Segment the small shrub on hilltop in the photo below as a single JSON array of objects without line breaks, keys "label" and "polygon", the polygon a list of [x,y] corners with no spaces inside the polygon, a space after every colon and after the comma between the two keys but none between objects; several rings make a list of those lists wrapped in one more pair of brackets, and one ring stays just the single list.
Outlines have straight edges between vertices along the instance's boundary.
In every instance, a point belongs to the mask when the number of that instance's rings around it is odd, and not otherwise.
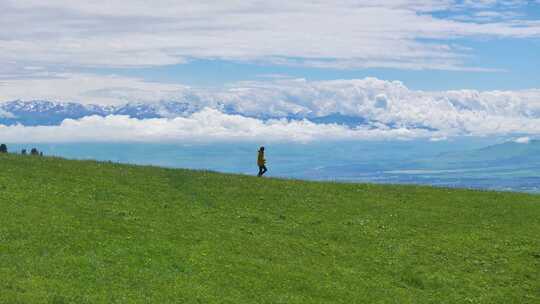
[{"label": "small shrub on hilltop", "polygon": [[0,144],[0,153],[7,153],[8,151],[7,146],[4,144]]}]

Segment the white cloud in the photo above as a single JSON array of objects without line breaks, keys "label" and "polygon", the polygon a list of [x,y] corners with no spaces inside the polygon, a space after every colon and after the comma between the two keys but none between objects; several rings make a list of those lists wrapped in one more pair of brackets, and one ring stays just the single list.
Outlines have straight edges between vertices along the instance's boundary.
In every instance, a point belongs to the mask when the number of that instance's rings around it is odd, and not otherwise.
[{"label": "white cloud", "polygon": [[[467,90],[431,92],[411,90],[399,81],[385,81],[374,78],[326,81],[307,81],[303,79],[281,79],[252,82],[242,82],[220,89],[191,88],[186,86],[145,82],[137,79],[114,76],[105,77],[68,74],[65,78],[44,80],[41,86],[31,80],[8,81],[2,92],[4,98],[17,96],[26,99],[42,99],[55,92],[55,84],[68,83],[71,90],[61,101],[82,100],[86,103],[122,104],[131,101],[154,104],[165,117],[174,118],[143,121],[119,117],[106,118],[86,118],[80,121],[66,121],[61,127],[10,127],[2,129],[1,133],[12,139],[18,138],[46,139],[62,135],[61,139],[88,140],[111,136],[118,139],[180,139],[189,138],[203,140],[218,138],[252,138],[259,136],[282,140],[289,138],[301,140],[336,138],[369,138],[378,132],[384,137],[427,137],[438,139],[461,135],[477,135],[540,134],[540,90],[506,91],[483,91]],[[295,121],[289,122],[279,121],[264,122],[269,118],[283,119],[292,117],[309,119],[339,114],[365,121],[362,125],[364,129],[354,130],[341,126],[327,126]],[[175,118],[163,103],[170,101],[187,103],[196,113],[191,116]],[[34,87],[30,95],[22,95],[28,87]],[[226,115],[216,111],[239,114],[246,117]]]},{"label": "white cloud", "polygon": [[528,144],[531,140],[531,138],[529,137],[520,137],[516,139],[515,138],[514,142],[522,144]]},{"label": "white cloud", "polygon": [[5,111],[1,109],[0,110],[0,118],[13,118],[15,117],[12,113]]},{"label": "white cloud", "polygon": [[153,66],[180,63],[193,58],[272,62],[278,64],[347,68],[376,67],[394,67],[406,69],[479,69],[463,65],[464,51],[448,43],[449,39],[460,37],[540,37],[540,23],[534,20],[510,19],[479,23],[474,20],[452,20],[434,16],[432,12],[441,10],[454,11],[466,11],[470,9],[481,9],[484,15],[492,13],[492,6],[503,5],[507,11],[518,5],[524,5],[524,1],[469,1],[438,1],[434,0],[362,1],[341,0],[337,1],[217,1],[157,0],[149,2],[144,0],[90,1],[49,0],[5,0],[0,3],[2,14],[0,21],[0,74],[17,73],[25,66],[45,66],[48,70],[63,67],[99,66],[104,67]]},{"label": "white cloud", "polygon": [[87,104],[91,103],[96,104],[122,104],[129,101],[133,102],[142,101],[156,101],[188,88],[182,85],[150,82],[146,82],[136,78],[122,77],[112,75],[102,76],[87,74],[55,73],[47,73],[40,77],[16,79],[5,79],[0,84],[0,103],[7,101],[20,99],[27,100],[38,100],[71,101]]},{"label": "white cloud", "polygon": [[408,130],[403,128],[390,130],[378,129],[353,129],[333,124],[316,124],[306,121],[271,120],[264,122],[257,119],[244,117],[239,115],[228,115],[215,110],[207,108],[188,117],[179,117],[172,119],[153,119],[141,120],[130,118],[126,116],[110,116],[106,117],[92,116],[76,120],[67,119],[59,126],[46,126],[28,127],[19,125],[13,126],[0,126],[0,141],[13,143],[20,142],[87,142],[98,141],[102,142],[111,141],[195,141],[199,142],[256,140],[261,141],[295,141],[304,142],[316,140],[363,139],[405,139],[430,136],[425,130]]}]

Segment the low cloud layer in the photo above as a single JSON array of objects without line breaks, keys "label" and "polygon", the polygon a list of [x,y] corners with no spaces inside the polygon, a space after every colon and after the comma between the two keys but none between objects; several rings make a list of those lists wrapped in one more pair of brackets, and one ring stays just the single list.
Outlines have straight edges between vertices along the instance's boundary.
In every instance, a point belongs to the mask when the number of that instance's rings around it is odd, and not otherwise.
[{"label": "low cloud layer", "polygon": [[[85,76],[72,76],[72,98],[83,97],[87,103],[119,104],[133,102],[153,105],[164,118],[140,120],[122,116],[96,117],[87,117],[80,120],[66,120],[58,127],[26,127],[20,126],[0,127],[0,141],[17,141],[21,139],[36,141],[155,140],[241,140],[250,139],[307,141],[311,140],[393,138],[407,138],[426,137],[436,139],[467,135],[482,136],[486,135],[540,134],[540,89],[517,91],[483,91],[467,90],[431,92],[412,90],[399,81],[385,81],[374,78],[326,81],[307,81],[303,79],[280,79],[261,82],[242,82],[229,87],[217,89],[192,88],[185,86],[149,83],[130,78]],[[329,124],[325,118],[337,116],[356,122],[351,126]],[[171,112],[170,104],[181,103],[187,105],[188,112],[180,113]],[[11,94],[23,93],[22,89]],[[81,77],[86,77],[87,81],[80,81]]]},{"label": "low cloud layer", "polygon": [[306,142],[316,140],[362,139],[408,139],[418,137],[424,137],[429,135],[425,130],[395,129],[391,130],[359,128],[353,129],[333,124],[317,124],[307,121],[270,120],[264,122],[254,118],[249,118],[238,115],[228,115],[212,109],[207,108],[188,117],[179,117],[172,119],[152,119],[140,120],[123,116],[110,116],[106,117],[92,116],[76,120],[67,119],[60,126],[46,126],[28,127],[19,125],[9,127],[0,125],[0,141],[7,142],[56,142],[135,141],[151,142],[158,141],[187,141],[194,142],[255,140],[263,142],[268,141],[289,141]]}]

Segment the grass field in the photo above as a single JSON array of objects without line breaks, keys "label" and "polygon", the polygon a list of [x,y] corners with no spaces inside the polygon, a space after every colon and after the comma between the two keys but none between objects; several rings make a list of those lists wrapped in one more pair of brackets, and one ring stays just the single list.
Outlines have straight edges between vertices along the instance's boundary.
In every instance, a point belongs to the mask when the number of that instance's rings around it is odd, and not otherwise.
[{"label": "grass field", "polygon": [[0,303],[536,303],[540,303],[540,196],[523,194],[441,189],[427,187],[321,183],[271,179],[204,172],[25,156],[0,155]]}]

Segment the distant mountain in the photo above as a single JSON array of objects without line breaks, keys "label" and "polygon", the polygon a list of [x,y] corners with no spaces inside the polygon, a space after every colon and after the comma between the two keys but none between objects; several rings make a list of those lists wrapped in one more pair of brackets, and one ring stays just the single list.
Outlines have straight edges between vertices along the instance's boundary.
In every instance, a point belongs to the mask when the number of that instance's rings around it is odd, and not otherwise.
[{"label": "distant mountain", "polygon": [[169,118],[186,116],[203,109],[203,107],[192,105],[186,102],[172,101],[160,101],[162,102],[149,104],[145,103],[130,103],[113,108],[110,114],[117,115],[126,115],[130,117],[139,119],[160,118]]},{"label": "distant mountain", "polygon": [[[203,109],[205,104],[197,103],[192,103],[181,101],[162,101],[155,103],[128,103],[123,105],[113,106],[106,106],[91,104],[83,104],[71,102],[56,102],[44,100],[38,100],[26,101],[16,100],[11,102],[0,103],[0,124],[5,125],[12,125],[19,124],[27,126],[50,125],[58,125],[65,119],[79,119],[86,116],[96,115],[100,116],[115,115],[126,115],[133,118],[139,119],[162,118],[169,118],[187,116]],[[282,117],[267,116],[261,115],[246,115],[238,111],[233,107],[229,105],[224,105],[218,102],[214,104],[214,107],[226,114],[242,115],[265,120],[286,118],[292,120],[299,120],[306,119],[316,123],[327,124],[332,123],[354,127],[362,125],[370,125],[372,122],[365,118],[361,117],[344,115],[335,113],[323,116],[303,115],[290,115]]]},{"label": "distant mountain", "polygon": [[406,167],[415,168],[447,169],[470,168],[502,167],[521,168],[540,168],[540,140],[532,140],[527,143],[519,143],[511,141],[485,147],[480,149],[465,151],[444,153],[437,156],[409,163]]},{"label": "distant mountain", "polygon": [[87,116],[94,115],[107,116],[112,110],[112,108],[104,106],[88,105],[84,105],[76,103],[60,103],[42,100],[28,101],[23,101],[18,100],[0,104],[0,113],[5,113],[0,116],[0,124],[7,125],[21,124],[30,126],[41,125],[59,125],[65,118],[78,119]]},{"label": "distant mountain", "polygon": [[308,118],[311,121],[315,123],[320,123],[325,124],[334,123],[339,124],[346,125],[350,127],[355,127],[361,125],[366,125],[370,123],[370,121],[362,117],[348,116],[337,113],[324,116]]},{"label": "distant mountain", "polygon": [[126,115],[133,118],[142,119],[183,116],[192,113],[197,110],[185,103],[179,102],[162,102],[154,104],[133,103],[117,106],[107,106],[88,104],[82,104],[70,102],[55,102],[43,100],[23,101],[17,100],[0,104],[0,124],[7,125],[12,125],[19,124],[28,126],[47,125],[58,125],[65,119],[79,119],[86,116],[96,115],[100,116],[115,115]]}]

